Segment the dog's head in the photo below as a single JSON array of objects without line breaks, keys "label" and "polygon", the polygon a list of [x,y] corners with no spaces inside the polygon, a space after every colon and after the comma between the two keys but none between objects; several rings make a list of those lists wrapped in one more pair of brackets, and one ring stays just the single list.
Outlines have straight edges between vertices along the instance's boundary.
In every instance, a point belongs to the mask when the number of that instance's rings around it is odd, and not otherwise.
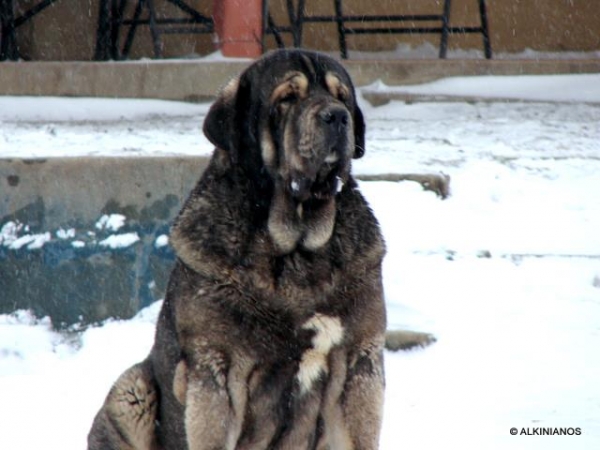
[{"label": "dog's head", "polygon": [[[324,222],[331,222],[329,229],[333,226],[332,217],[324,221],[321,217],[334,215],[331,203],[350,175],[351,159],[361,157],[364,152],[364,138],[365,128],[363,116],[356,102],[354,88],[349,76],[341,64],[323,54],[298,50],[280,50],[268,54],[254,63],[237,78],[228,84],[210,110],[204,122],[204,133],[216,147],[227,152],[232,163],[242,169],[259,185],[269,184],[273,196],[269,224],[271,235],[277,234],[276,228],[295,228],[294,236],[276,240],[284,250],[289,250],[318,222],[321,229]],[[323,244],[331,234],[331,230],[313,242],[305,238],[306,247],[317,247]],[[322,211],[312,214],[314,225],[307,224],[302,211]]]}]

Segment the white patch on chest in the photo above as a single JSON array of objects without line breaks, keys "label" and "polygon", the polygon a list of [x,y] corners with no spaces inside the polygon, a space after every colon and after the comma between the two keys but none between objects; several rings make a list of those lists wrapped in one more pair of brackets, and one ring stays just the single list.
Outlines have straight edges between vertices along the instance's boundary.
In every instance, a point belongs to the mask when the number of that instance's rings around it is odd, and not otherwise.
[{"label": "white patch on chest", "polygon": [[324,373],[328,372],[327,358],[329,353],[332,348],[342,342],[344,331],[341,321],[338,317],[333,317],[324,315],[317,313],[302,325],[302,329],[314,330],[315,334],[312,340],[312,347],[304,352],[299,367],[298,372],[296,376],[300,386],[301,393],[303,394],[309,391],[316,380]]},{"label": "white patch on chest", "polygon": [[336,178],[336,193],[340,193],[343,189],[344,183],[342,179],[338,176]]}]

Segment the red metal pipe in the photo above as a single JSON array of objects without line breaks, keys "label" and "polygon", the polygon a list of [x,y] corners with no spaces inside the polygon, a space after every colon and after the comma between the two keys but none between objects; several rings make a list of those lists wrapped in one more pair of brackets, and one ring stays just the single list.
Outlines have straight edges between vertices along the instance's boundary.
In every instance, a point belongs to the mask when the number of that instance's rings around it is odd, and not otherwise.
[{"label": "red metal pipe", "polygon": [[262,11],[262,0],[222,0],[214,2],[213,16],[215,24],[215,28],[218,38],[217,44],[224,56],[233,57],[257,57],[261,55]]}]

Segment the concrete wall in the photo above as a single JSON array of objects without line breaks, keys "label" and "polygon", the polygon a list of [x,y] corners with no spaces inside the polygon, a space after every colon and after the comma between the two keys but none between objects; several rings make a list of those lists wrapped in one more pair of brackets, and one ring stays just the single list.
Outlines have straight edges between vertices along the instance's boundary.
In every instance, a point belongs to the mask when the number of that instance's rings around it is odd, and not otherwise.
[{"label": "concrete wall", "polygon": [[[487,2],[493,50],[500,52],[520,52],[527,48],[543,51],[583,51],[600,50],[600,11],[597,0],[495,0]],[[60,0],[18,30],[18,36],[22,58],[37,60],[90,60],[94,53],[98,8],[98,0]],[[344,0],[345,11],[350,14],[421,13],[440,13],[442,6],[442,0],[382,0],[368,2],[363,0]],[[163,40],[165,57],[207,54],[215,50],[211,35],[166,35]],[[399,43],[419,44],[425,41],[438,45],[439,36],[374,35],[349,38],[349,48],[360,50],[392,50]],[[308,47],[325,50],[337,50],[337,36],[333,25],[307,25],[304,42]],[[478,21],[477,0],[453,0],[452,25],[476,25]],[[131,54],[131,58],[151,57],[153,53],[147,29],[142,27],[139,31]],[[463,37],[455,36],[450,39],[450,48],[481,48],[481,37],[477,35]],[[308,14],[331,14],[333,10],[333,1],[308,1]],[[284,0],[271,0],[273,15],[277,22],[284,22]],[[212,12],[212,1],[187,0],[191,4],[207,15]],[[161,0],[156,0],[157,4],[165,14],[174,15],[174,11]],[[39,0],[19,0],[18,5],[22,11]],[[268,39],[269,45],[274,46],[273,39]]]},{"label": "concrete wall", "polygon": [[[56,327],[100,321],[108,317],[130,318],[141,308],[163,297],[174,257],[164,238],[174,217],[206,166],[207,158],[54,158],[47,160],[0,160],[0,298],[0,314],[20,309],[30,309],[39,317],[49,316]],[[102,222],[102,216],[120,215],[124,217],[122,227],[115,229]]]}]

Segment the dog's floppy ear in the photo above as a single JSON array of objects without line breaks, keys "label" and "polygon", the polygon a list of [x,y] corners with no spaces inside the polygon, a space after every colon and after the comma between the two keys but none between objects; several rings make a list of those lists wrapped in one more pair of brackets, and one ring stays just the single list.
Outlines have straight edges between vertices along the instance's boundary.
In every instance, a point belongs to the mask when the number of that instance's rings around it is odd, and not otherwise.
[{"label": "dog's floppy ear", "polygon": [[234,140],[237,134],[234,129],[235,127],[235,115],[236,100],[240,82],[238,77],[230,81],[222,90],[217,99],[210,108],[203,125],[203,132],[212,144],[221,149],[225,150],[235,159],[237,151],[237,144]]},{"label": "dog's floppy ear", "polygon": [[354,110],[354,116],[353,120],[354,124],[354,129],[355,147],[354,151],[353,158],[357,159],[362,157],[365,153],[365,134],[366,128],[364,118],[361,110],[357,104]]}]

